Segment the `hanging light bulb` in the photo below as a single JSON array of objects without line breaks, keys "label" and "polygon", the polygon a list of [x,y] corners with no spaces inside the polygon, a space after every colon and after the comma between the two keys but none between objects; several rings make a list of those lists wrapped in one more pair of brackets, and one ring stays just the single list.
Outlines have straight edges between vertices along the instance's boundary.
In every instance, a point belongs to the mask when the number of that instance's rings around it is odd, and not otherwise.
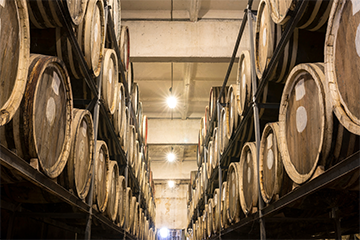
[{"label": "hanging light bulb", "polygon": [[170,151],[167,155],[167,161],[170,162],[174,162],[176,160],[176,156],[175,153],[171,152]]},{"label": "hanging light bulb", "polygon": [[177,103],[177,98],[173,96],[169,96],[166,101],[168,106],[170,109],[174,109],[176,107]]},{"label": "hanging light bulb", "polygon": [[169,180],[168,183],[169,188],[174,188],[175,184],[175,182],[171,180]]}]

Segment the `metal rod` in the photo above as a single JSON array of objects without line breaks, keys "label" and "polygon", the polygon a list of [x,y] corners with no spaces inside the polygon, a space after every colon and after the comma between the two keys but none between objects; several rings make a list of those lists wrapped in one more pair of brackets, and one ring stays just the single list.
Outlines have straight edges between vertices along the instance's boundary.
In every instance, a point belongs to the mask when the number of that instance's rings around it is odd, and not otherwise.
[{"label": "metal rod", "polygon": [[[232,55],[227,71],[222,87],[220,91],[219,96],[217,100],[220,101],[221,97],[224,93],[225,88],[227,84],[228,80],[229,77],[237,54],[240,43],[246,24],[247,20],[247,16],[245,13],[239,30],[239,32],[237,38]],[[205,142],[207,143],[209,141],[211,133],[213,129],[217,114],[218,113],[214,112],[209,125],[210,126],[206,136]],[[253,1],[251,0],[249,0],[248,5],[250,5],[251,6]]]},{"label": "metal rod", "polygon": [[[219,150],[218,152],[218,168],[219,186],[219,193],[220,197],[222,193],[221,191],[222,185],[222,179],[221,162],[221,154]],[[221,114],[221,107],[219,98],[217,101],[217,112],[219,124],[220,124]],[[221,222],[221,202],[220,200],[218,208],[219,212],[219,219]],[[219,127],[218,130],[218,135],[222,136],[222,132],[220,131],[219,130],[223,128]],[[221,226],[219,229],[219,239],[221,240]],[[218,141],[217,146],[220,146],[220,137],[218,137],[217,140]]]},{"label": "metal rod", "polygon": [[[249,33],[250,43],[250,47],[251,69],[252,90],[253,100],[253,108],[254,122],[255,134],[256,150],[257,172],[259,172],[260,160],[259,162],[260,156],[260,131],[259,110],[256,101],[255,95],[257,91],[257,79],[255,69],[254,43],[253,22],[253,15],[251,9],[247,9]],[[264,206],[264,203],[261,196],[260,192],[260,185],[257,185],[259,194],[258,197],[259,210],[260,230],[260,239],[265,240],[266,238],[265,222],[262,216],[262,210]],[[258,183],[260,183],[260,179],[258,179]],[[257,176],[260,178],[260,175]]]}]

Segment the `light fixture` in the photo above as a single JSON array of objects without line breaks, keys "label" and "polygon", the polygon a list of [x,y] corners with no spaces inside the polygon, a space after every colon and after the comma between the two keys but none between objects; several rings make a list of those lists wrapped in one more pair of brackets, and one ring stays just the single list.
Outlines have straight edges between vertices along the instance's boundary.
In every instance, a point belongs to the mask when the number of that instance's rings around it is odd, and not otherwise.
[{"label": "light fixture", "polygon": [[166,101],[168,106],[170,109],[174,109],[175,108],[177,104],[177,100],[175,96],[171,95],[167,98],[167,99]]},{"label": "light fixture", "polygon": [[176,160],[176,156],[175,153],[171,152],[170,151],[167,155],[167,161],[170,162],[174,162]]},{"label": "light fixture", "polygon": [[169,188],[174,188],[175,184],[176,183],[172,180],[169,180],[168,183]]},{"label": "light fixture", "polygon": [[165,227],[162,227],[160,230],[160,234],[161,238],[167,238],[169,234],[169,230]]}]

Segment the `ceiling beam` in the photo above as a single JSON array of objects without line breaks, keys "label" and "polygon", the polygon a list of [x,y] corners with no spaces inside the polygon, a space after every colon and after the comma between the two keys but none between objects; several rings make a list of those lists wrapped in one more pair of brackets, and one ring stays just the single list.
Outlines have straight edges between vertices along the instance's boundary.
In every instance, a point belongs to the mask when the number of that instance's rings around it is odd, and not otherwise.
[{"label": "ceiling beam", "polygon": [[201,0],[190,0],[190,6],[189,10],[190,20],[192,22],[196,22],[198,21],[199,13],[201,6]]},{"label": "ceiling beam", "polygon": [[189,104],[189,100],[192,82],[192,77],[193,79],[196,74],[196,67],[195,63],[187,63],[185,64],[184,81],[184,91],[183,89],[184,96],[183,94],[184,98],[183,100],[184,102],[183,110],[181,111],[182,119],[185,120],[188,116]]},{"label": "ceiling beam", "polygon": [[[191,22],[161,21],[122,21],[122,24],[128,26],[131,34],[130,41],[130,51],[131,55],[130,60],[133,62],[229,62],[233,51],[234,42],[238,34],[241,21],[216,21],[211,20],[207,21],[199,21],[195,24]],[[249,49],[249,37],[245,31],[237,53]]]}]

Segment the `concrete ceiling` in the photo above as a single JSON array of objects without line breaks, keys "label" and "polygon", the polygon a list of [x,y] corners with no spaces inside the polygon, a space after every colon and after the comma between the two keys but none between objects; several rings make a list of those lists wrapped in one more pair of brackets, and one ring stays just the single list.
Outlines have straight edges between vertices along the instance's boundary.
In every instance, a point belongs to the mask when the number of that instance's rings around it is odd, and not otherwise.
[{"label": "concrete ceiling", "polygon": [[[143,112],[151,121],[177,119],[185,121],[187,119],[200,119],[204,114],[206,105],[208,105],[210,88],[214,86],[221,86],[225,77],[241,23],[248,0],[121,0],[121,7],[122,25],[129,26],[130,36],[130,59],[133,63],[134,73],[134,80],[140,86],[140,100],[143,105]],[[162,142],[157,140],[156,144],[149,141],[149,157],[155,161],[164,160],[163,155],[172,147],[180,152],[181,161],[196,161],[196,140],[188,145],[166,141]],[[166,106],[166,97],[170,95],[169,89],[172,85],[172,94],[177,97],[179,104],[173,111]],[[243,50],[248,49],[249,42],[248,35],[244,35],[237,55]],[[228,85],[236,83],[237,63],[235,63],[231,72]],[[198,130],[200,126],[200,120],[194,123],[197,127],[189,126],[193,138],[197,139]],[[163,134],[161,130],[152,129],[152,134]],[[253,2],[252,8],[256,10],[259,0]],[[182,135],[175,130],[165,134]],[[154,178],[164,179],[164,176],[158,176],[154,174]],[[151,126],[157,126],[154,122]]]}]

